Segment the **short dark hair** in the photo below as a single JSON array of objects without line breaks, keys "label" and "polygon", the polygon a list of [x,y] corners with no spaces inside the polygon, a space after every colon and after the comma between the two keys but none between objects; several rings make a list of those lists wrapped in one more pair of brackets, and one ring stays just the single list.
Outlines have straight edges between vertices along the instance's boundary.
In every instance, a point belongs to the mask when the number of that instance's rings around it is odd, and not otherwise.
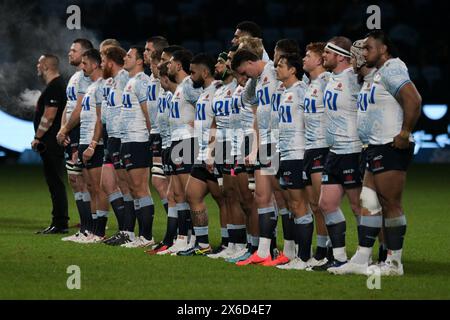
[{"label": "short dark hair", "polygon": [[388,35],[382,30],[373,30],[366,35],[366,37],[370,37],[377,40],[381,41],[384,45],[386,45],[388,53],[394,58],[398,57],[398,51],[396,47]]},{"label": "short dark hair", "polygon": [[124,57],[126,56],[126,52],[123,48],[119,47],[110,47],[106,49],[104,54],[107,59],[112,61],[116,63],[117,65],[122,66],[124,65]]},{"label": "short dark hair", "polygon": [[158,64],[159,76],[161,77],[166,76],[167,78],[168,74],[168,62],[164,62],[166,63],[163,63],[159,65]]},{"label": "short dark hair", "polygon": [[241,31],[249,33],[252,37],[262,38],[262,32],[260,27],[259,26],[259,25],[252,21],[241,21],[236,27],[236,29],[240,29]]},{"label": "short dark hair", "polygon": [[297,41],[293,39],[282,39],[278,41],[275,46],[278,50],[282,51],[283,54],[295,54],[300,55],[300,50],[299,45]]},{"label": "short dark hair", "polygon": [[48,53],[43,54],[43,56],[45,59],[46,63],[48,67],[54,70],[58,70],[59,68],[59,59],[56,55]]},{"label": "short dark hair", "polygon": [[78,38],[74,40],[73,43],[78,43],[84,49],[82,50],[86,50],[93,49],[94,48],[92,42],[90,40],[83,38]]},{"label": "short dark hair", "polygon": [[159,60],[161,60],[161,56],[162,52],[161,50],[156,50],[152,52],[150,56],[151,60],[161,61]]},{"label": "short dark hair", "polygon": [[182,49],[184,50],[178,50],[174,52],[172,56],[173,60],[180,62],[182,66],[182,68],[186,73],[190,73],[190,64],[193,56],[192,52],[186,49]]},{"label": "short dark hair", "polygon": [[231,66],[232,70],[236,71],[241,65],[243,63],[247,61],[251,61],[255,62],[261,59],[254,53],[248,50],[244,49],[239,49],[235,54],[231,62]]},{"label": "short dark hair", "polygon": [[139,59],[144,60],[144,54],[145,50],[144,47],[135,45],[133,46],[131,46],[130,49],[134,49],[136,52],[136,60]]},{"label": "short dark hair", "polygon": [[161,50],[169,45],[167,39],[161,36],[153,36],[149,38],[148,38],[146,42],[148,43],[152,42],[155,49],[156,50],[161,51]]},{"label": "short dark hair", "polygon": [[286,54],[280,56],[280,62],[282,59],[286,61],[287,66],[292,69],[292,67],[296,69],[296,75],[297,79],[301,79],[302,78],[303,66],[302,59],[300,55],[296,54]]},{"label": "short dark hair", "polygon": [[169,45],[171,46],[164,47],[162,50],[162,52],[169,53],[169,54],[173,54],[176,51],[185,49],[181,46],[177,45]]},{"label": "short dark hair", "polygon": [[351,46],[352,46],[352,42],[349,38],[342,36],[336,36],[332,38],[327,42],[330,42],[350,52]]},{"label": "short dark hair", "polygon": [[214,75],[215,69],[215,59],[211,56],[205,53],[199,53],[192,58],[191,64],[203,65],[204,66],[207,68],[210,74],[210,75]]},{"label": "short dark hair", "polygon": [[101,63],[101,55],[99,51],[100,50],[94,49],[90,49],[86,51],[85,51],[82,56],[85,57],[86,57],[93,62],[99,65],[100,67]]}]

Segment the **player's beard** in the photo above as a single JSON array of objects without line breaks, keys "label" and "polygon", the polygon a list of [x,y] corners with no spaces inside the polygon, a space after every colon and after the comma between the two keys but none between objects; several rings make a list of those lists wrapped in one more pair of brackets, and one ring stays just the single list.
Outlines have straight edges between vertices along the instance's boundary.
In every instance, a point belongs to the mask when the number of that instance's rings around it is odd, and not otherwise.
[{"label": "player's beard", "polygon": [[204,79],[200,78],[202,79],[200,79],[196,81],[192,80],[193,84],[193,87],[197,89],[198,88],[199,88],[203,87],[204,83]]},{"label": "player's beard", "polygon": [[171,82],[176,83],[176,79],[175,75],[169,74],[168,73],[168,77]]},{"label": "player's beard", "polygon": [[103,69],[103,79],[107,79],[112,77],[112,70],[109,68],[105,66]]}]

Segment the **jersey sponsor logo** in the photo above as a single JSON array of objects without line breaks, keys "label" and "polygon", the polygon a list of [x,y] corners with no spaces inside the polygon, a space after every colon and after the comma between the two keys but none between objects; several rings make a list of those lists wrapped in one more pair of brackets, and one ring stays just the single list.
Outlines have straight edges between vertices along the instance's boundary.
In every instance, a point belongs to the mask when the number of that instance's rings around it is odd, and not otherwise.
[{"label": "jersey sponsor logo", "polygon": [[335,90],[340,91],[344,90],[343,89],[343,84],[342,83],[338,83],[338,84],[335,89]]}]

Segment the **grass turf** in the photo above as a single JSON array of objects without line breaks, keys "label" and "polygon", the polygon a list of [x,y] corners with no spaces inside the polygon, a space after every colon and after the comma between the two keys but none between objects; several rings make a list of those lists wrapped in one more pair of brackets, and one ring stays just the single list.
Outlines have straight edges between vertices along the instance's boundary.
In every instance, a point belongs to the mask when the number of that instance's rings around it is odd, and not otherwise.
[{"label": "grass turf", "polygon": [[[140,249],[130,249],[106,246],[101,244],[89,245],[62,242],[59,235],[50,236],[34,235],[35,231],[48,225],[50,214],[50,200],[40,167],[16,166],[0,166],[0,299],[450,299],[450,238],[450,211],[449,188],[450,166],[440,165],[414,165],[409,172],[404,201],[408,224],[404,256],[405,277],[381,278],[381,290],[368,290],[365,276],[334,276],[324,273],[288,271],[258,266],[238,267],[222,260],[217,261],[204,257],[184,257],[148,256]],[[221,242],[217,207],[209,196],[207,202],[210,215],[210,241],[215,246]],[[355,222],[347,204],[344,200],[343,209],[347,218],[347,251],[350,257],[357,246]],[[166,217],[158,198],[154,193],[156,208],[154,235],[157,241],[164,235]],[[69,265],[78,265],[81,270],[81,290],[69,290],[66,286],[68,275],[66,271]],[[68,187],[71,224],[78,222],[74,200]],[[116,225],[114,215],[111,213],[108,234],[113,233]],[[282,248],[282,232],[280,223],[278,245]]]}]

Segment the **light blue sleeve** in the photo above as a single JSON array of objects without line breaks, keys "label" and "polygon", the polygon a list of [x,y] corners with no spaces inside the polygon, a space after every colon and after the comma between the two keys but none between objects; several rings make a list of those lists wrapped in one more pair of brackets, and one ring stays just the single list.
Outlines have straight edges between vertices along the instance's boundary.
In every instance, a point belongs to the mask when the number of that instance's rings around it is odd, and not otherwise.
[{"label": "light blue sleeve", "polygon": [[83,95],[86,93],[87,89],[92,83],[91,79],[89,77],[81,76],[79,82],[78,88],[77,95]]},{"label": "light blue sleeve", "polygon": [[186,100],[187,101],[192,104],[195,105],[199,97],[202,92],[202,89],[200,88],[194,88],[193,85],[192,81],[189,80],[184,83],[183,92],[184,96]]},{"label": "light blue sleeve", "polygon": [[392,61],[389,65],[384,68],[381,73],[381,81],[385,88],[391,95],[395,97],[399,91],[403,86],[411,81],[409,75],[407,68],[401,61]]},{"label": "light blue sleeve", "polygon": [[101,84],[103,85],[98,85],[96,89],[95,96],[96,103],[96,107],[101,107],[102,102],[104,98],[103,92],[103,88],[105,84]]},{"label": "light blue sleeve", "polygon": [[137,79],[135,85],[135,93],[138,99],[139,103],[141,103],[146,102],[148,93],[148,89],[150,85],[150,83],[148,79]]}]

